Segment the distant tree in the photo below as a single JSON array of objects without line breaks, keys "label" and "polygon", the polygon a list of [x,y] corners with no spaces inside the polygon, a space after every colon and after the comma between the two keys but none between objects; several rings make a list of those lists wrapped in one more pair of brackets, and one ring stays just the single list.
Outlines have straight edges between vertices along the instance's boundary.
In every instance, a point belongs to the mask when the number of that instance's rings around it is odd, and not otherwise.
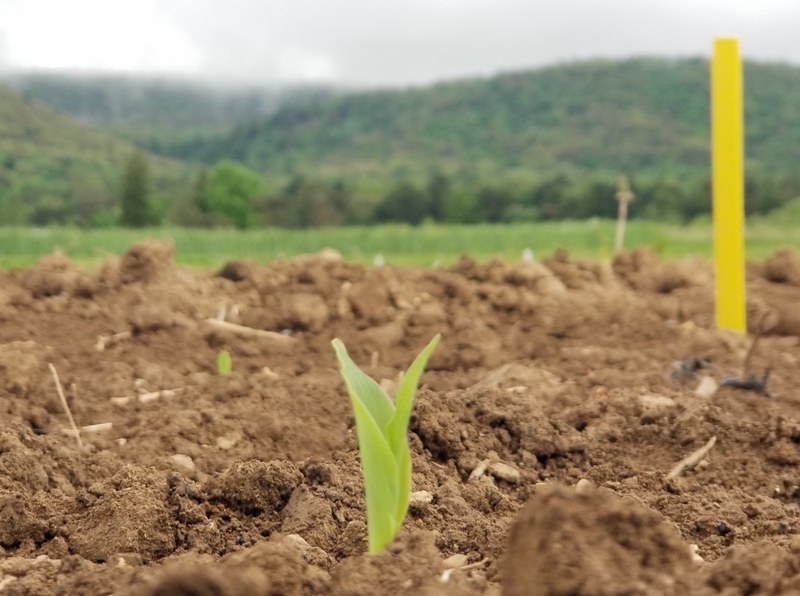
[{"label": "distant tree", "polygon": [[617,216],[618,204],[615,198],[617,190],[616,182],[608,179],[590,178],[571,193],[565,206],[568,219],[582,219],[591,217],[612,218]]},{"label": "distant tree", "polygon": [[216,165],[210,173],[208,193],[208,203],[211,211],[226,216],[238,229],[245,229],[253,226],[256,222],[256,216],[253,207],[253,200],[264,191],[264,182],[259,174],[238,163],[226,160]]},{"label": "distant tree", "polygon": [[430,214],[430,203],[429,196],[414,185],[408,182],[398,182],[378,206],[376,212],[376,220],[386,222],[402,222],[416,225],[421,223],[425,217]]},{"label": "distant tree", "polygon": [[209,177],[208,172],[204,167],[198,174],[192,187],[192,192],[191,197],[193,205],[203,214],[207,214],[211,212],[211,207],[209,195]]},{"label": "distant tree", "polygon": [[446,206],[451,187],[450,181],[447,176],[437,169],[431,174],[428,182],[427,191],[429,199],[430,211],[429,215],[436,221],[443,221],[445,217]]},{"label": "distant tree", "polygon": [[471,184],[464,185],[462,184],[449,193],[444,208],[444,220],[449,223],[471,224],[480,222],[482,218],[478,204],[478,196]]},{"label": "distant tree", "polygon": [[332,184],[328,192],[328,198],[331,205],[334,210],[343,217],[347,210],[351,201],[351,190],[343,179],[337,179]]},{"label": "distant tree", "polygon": [[342,180],[333,181],[311,180],[300,174],[294,174],[281,192],[271,199],[276,225],[297,228],[320,227],[340,225],[344,220],[350,197],[350,191]]},{"label": "distant tree", "polygon": [[309,184],[305,176],[300,173],[295,173],[286,186],[283,193],[287,212],[287,227],[303,228],[308,226],[311,197],[309,190]]},{"label": "distant tree", "polygon": [[641,217],[645,219],[676,222],[683,221],[682,207],[686,202],[687,191],[684,184],[677,178],[660,177],[660,178],[638,184],[634,183],[631,187],[637,199],[632,203],[630,213],[631,217]]},{"label": "distant tree", "polygon": [[40,198],[28,217],[28,223],[32,224],[36,226],[41,226],[66,223],[66,208],[63,199],[51,195],[47,195]]},{"label": "distant tree", "polygon": [[745,209],[747,215],[758,214],[764,214],[779,207],[785,199],[782,199],[780,194],[779,181],[776,176],[768,174],[762,171],[749,169],[745,174]]},{"label": "distant tree", "polygon": [[564,174],[559,174],[544,181],[533,190],[526,204],[537,209],[542,220],[548,220],[561,219],[570,216],[563,208],[567,200],[570,191],[571,183],[570,179]]},{"label": "distant tree", "polygon": [[709,176],[705,176],[697,180],[691,185],[680,210],[683,220],[687,222],[692,220],[700,215],[708,214],[711,212],[712,192],[712,184]]},{"label": "distant tree", "polygon": [[156,225],[158,221],[158,216],[150,201],[149,175],[146,160],[140,152],[134,152],[128,159],[123,176],[122,187],[120,225],[127,227],[135,228]]},{"label": "distant tree", "polygon": [[496,223],[506,220],[507,212],[514,202],[514,197],[511,191],[505,188],[493,186],[487,186],[479,190],[477,198],[478,200],[478,207],[481,217],[481,221]]}]

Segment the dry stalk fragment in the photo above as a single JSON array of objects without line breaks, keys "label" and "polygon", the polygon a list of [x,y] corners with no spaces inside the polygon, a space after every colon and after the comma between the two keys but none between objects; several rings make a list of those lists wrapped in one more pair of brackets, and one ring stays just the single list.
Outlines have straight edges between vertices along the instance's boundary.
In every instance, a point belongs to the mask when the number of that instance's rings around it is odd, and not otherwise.
[{"label": "dry stalk fragment", "polygon": [[[111,422],[106,422],[104,423],[99,423],[80,427],[79,431],[88,434],[104,432],[110,430],[113,426]],[[60,431],[64,434],[74,436],[78,436],[75,429],[63,429]]]},{"label": "dry stalk fragment", "polygon": [[80,433],[73,417],[62,388],[56,369],[52,363],[47,363],[55,382],[57,393],[67,416],[78,445],[79,449],[83,449],[82,441],[80,437]]},{"label": "dry stalk fragment", "polygon": [[716,442],[716,436],[713,436],[705,445],[678,462],[666,476],[664,480],[668,482],[680,476],[685,471],[692,468],[704,459]]},{"label": "dry stalk fragment", "polygon": [[120,406],[124,406],[133,401],[137,400],[141,403],[148,403],[162,398],[171,398],[184,389],[182,388],[176,388],[174,389],[168,389],[151,392],[142,393],[136,396],[118,396],[110,397],[109,400],[115,405]]},{"label": "dry stalk fragment", "polygon": [[99,335],[94,348],[98,351],[102,351],[120,342],[130,338],[132,335],[130,331],[125,331],[106,336],[107,335]]},{"label": "dry stalk fragment", "polygon": [[204,320],[210,325],[217,328],[226,330],[239,335],[267,339],[286,344],[297,341],[292,337],[281,333],[249,327],[213,318]]}]

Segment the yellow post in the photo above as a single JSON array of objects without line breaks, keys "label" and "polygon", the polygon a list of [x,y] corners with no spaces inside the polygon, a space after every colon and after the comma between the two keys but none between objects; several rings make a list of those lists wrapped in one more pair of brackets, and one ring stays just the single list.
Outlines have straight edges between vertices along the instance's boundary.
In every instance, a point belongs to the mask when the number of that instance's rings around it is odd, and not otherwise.
[{"label": "yellow post", "polygon": [[714,239],[716,302],[716,321],[719,328],[746,333],[745,271],[744,266],[744,132],[742,68],[738,39],[717,39],[712,67],[712,138]]}]

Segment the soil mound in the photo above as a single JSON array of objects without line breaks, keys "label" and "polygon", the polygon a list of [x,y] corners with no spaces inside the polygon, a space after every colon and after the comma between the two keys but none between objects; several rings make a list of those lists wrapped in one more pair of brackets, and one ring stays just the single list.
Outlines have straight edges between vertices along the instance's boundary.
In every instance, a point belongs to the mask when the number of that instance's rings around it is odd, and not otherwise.
[{"label": "soil mound", "polygon": [[542,488],[521,512],[511,529],[508,548],[505,559],[503,594],[509,596],[526,596],[568,594],[673,594],[688,593],[699,584],[699,577],[689,549],[675,528],[666,523],[663,517],[632,498],[621,499],[609,491],[586,488],[579,490],[557,486]]}]

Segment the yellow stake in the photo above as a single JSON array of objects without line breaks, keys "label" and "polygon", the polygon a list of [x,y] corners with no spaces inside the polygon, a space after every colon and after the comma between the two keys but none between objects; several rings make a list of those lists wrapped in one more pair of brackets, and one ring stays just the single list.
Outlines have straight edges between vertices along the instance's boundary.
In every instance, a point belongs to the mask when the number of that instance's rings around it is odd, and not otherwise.
[{"label": "yellow stake", "polygon": [[716,294],[716,321],[719,328],[746,333],[745,273],[744,268],[744,140],[742,68],[738,39],[717,39],[712,68],[712,135],[714,239]]}]

